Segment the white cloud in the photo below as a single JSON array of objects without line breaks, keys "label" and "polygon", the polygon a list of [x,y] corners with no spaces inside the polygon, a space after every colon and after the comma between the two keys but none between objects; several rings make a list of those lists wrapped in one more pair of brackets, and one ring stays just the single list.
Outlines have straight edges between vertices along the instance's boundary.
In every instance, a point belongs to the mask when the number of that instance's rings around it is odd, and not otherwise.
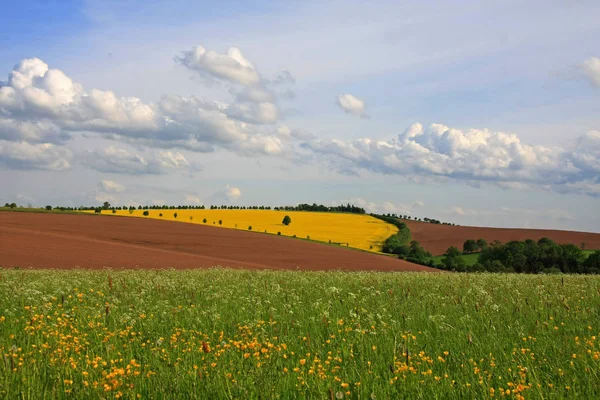
[{"label": "white cloud", "polygon": [[156,151],[143,155],[132,153],[124,149],[119,149],[112,146],[102,149],[88,150],[83,154],[82,163],[88,167],[106,173],[131,174],[163,174],[175,170],[187,169],[190,165],[183,154],[169,151]]},{"label": "white cloud", "polygon": [[44,121],[37,122],[21,121],[13,119],[0,117],[0,139],[12,141],[25,141],[29,143],[49,143],[58,144],[66,141],[71,138],[68,133],[61,131],[59,127],[50,122]]},{"label": "white cloud", "polygon": [[99,190],[106,193],[120,193],[126,190],[125,186],[116,182],[109,180],[101,180],[98,184],[98,190]]},{"label": "white cloud", "polygon": [[476,216],[477,214],[478,213],[474,210],[470,209],[464,209],[460,207],[456,207],[452,208],[451,212],[457,214],[461,216]]},{"label": "white cloud", "polygon": [[[93,89],[87,91],[60,70],[52,69],[41,60],[34,58],[21,61],[11,72],[7,84],[0,87],[0,138],[13,141],[26,141],[30,143],[62,143],[67,141],[73,133],[84,132],[95,134],[105,138],[137,143],[152,147],[171,148],[183,148],[200,152],[214,151],[215,145],[235,152],[241,149],[247,156],[256,146],[254,142],[277,136],[276,127],[268,127],[278,119],[278,109],[273,99],[273,94],[260,82],[241,91],[233,104],[173,95],[165,95],[156,103],[146,103],[135,97],[119,97],[112,92]],[[253,69],[240,54],[233,52],[234,58],[246,69]],[[262,151],[259,145],[259,154],[278,154],[282,152]]]},{"label": "white cloud", "polygon": [[591,83],[596,87],[600,88],[600,58],[596,57],[591,57],[584,61],[581,67],[584,74]]},{"label": "white cloud", "polygon": [[12,142],[0,140],[0,166],[7,169],[28,170],[42,170],[63,171],[71,169],[72,152],[68,149],[48,143],[40,144],[30,144],[26,142]]},{"label": "white cloud", "polygon": [[208,74],[215,78],[245,85],[249,85],[256,84],[260,81],[260,77],[254,66],[244,57],[240,49],[231,46],[226,54],[220,54],[212,50],[207,50],[202,46],[196,46],[192,50],[183,52],[175,60],[188,68],[199,72]]},{"label": "white cloud", "polygon": [[225,193],[227,198],[231,201],[235,201],[239,199],[240,198],[242,194],[239,188],[235,187],[231,187],[228,185]]},{"label": "white cloud", "polygon": [[579,186],[580,193],[596,195],[600,170],[600,133],[592,131],[579,137],[574,147],[570,149],[526,145],[514,134],[473,129],[463,131],[438,124],[432,124],[426,129],[418,123],[411,126],[396,139],[381,141],[366,138],[353,141],[332,140],[314,140],[303,143],[302,148],[310,150],[345,174],[354,173],[361,169],[387,174],[444,178],[449,178],[475,185],[482,182],[499,183],[518,183],[545,186],[555,191],[569,191],[577,183],[585,182],[589,185]]},{"label": "white cloud", "polygon": [[277,103],[277,96],[269,86],[295,83],[295,78],[287,71],[281,71],[273,82],[262,78],[252,63],[246,59],[238,48],[231,47],[227,54],[219,54],[211,50],[206,50],[201,45],[183,53],[174,59],[187,68],[204,76],[208,76],[232,84],[230,91],[235,97],[235,101],[231,104],[224,108],[225,115],[232,119],[252,124],[273,124],[278,120],[280,112]]},{"label": "white cloud", "polygon": [[203,203],[200,197],[196,195],[191,194],[187,194],[184,199],[186,204],[200,205],[204,204]]},{"label": "white cloud", "polygon": [[337,101],[339,106],[347,113],[364,118],[368,118],[365,108],[365,103],[361,100],[350,94],[344,94],[338,96]]},{"label": "white cloud", "polygon": [[99,203],[109,202],[110,203],[117,203],[117,198],[114,196],[110,194],[102,192],[96,192],[93,199]]}]

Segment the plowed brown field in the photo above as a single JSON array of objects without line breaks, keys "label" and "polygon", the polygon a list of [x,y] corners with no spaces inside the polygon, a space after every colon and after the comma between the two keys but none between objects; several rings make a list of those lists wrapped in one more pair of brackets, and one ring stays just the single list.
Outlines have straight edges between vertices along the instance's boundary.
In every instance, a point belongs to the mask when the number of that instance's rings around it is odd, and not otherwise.
[{"label": "plowed brown field", "polygon": [[341,269],[354,271],[363,270],[390,271],[437,271],[432,269],[385,256],[335,247],[296,239],[194,224],[136,218],[86,215],[0,212],[0,266],[30,268],[168,268],[204,268],[216,266],[239,268],[321,270]]},{"label": "plowed brown field", "polygon": [[423,247],[434,255],[442,255],[450,246],[454,246],[462,250],[463,243],[469,239],[484,239],[489,243],[497,240],[503,243],[510,241],[531,239],[536,240],[546,237],[560,244],[573,244],[579,246],[585,242],[585,249],[600,249],[600,234],[572,231],[532,229],[493,228],[443,225],[403,220],[411,231],[412,239],[420,242]]}]

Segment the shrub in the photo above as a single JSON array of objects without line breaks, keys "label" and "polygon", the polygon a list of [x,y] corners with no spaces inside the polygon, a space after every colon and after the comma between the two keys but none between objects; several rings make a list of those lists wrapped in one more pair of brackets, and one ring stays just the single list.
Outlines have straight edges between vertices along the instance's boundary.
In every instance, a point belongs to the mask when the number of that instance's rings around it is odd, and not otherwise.
[{"label": "shrub", "polygon": [[482,250],[486,247],[487,247],[487,241],[485,239],[481,238],[476,241],[478,242],[476,242],[479,249]]},{"label": "shrub", "polygon": [[129,208],[129,214],[133,214],[134,210],[134,208]]},{"label": "shrub", "polygon": [[476,241],[471,239],[468,240],[463,243],[463,252],[466,253],[471,253],[477,250],[479,247]]},{"label": "shrub", "polygon": [[175,219],[176,219],[178,215],[179,214],[175,213],[173,214]]},{"label": "shrub", "polygon": [[149,211],[145,210],[147,211],[143,211],[143,216],[148,216],[149,215]]},{"label": "shrub", "polygon": [[49,211],[52,210],[52,206],[48,205],[44,208]]},{"label": "shrub", "polygon": [[222,225],[222,220],[220,220],[218,221],[219,225]]},{"label": "shrub", "polygon": [[207,223],[207,219],[205,217],[202,221],[203,223]]},{"label": "shrub", "polygon": [[189,218],[191,222],[193,220],[193,216],[191,216]]},{"label": "shrub", "polygon": [[283,224],[287,226],[291,223],[291,217],[287,215],[283,218],[282,223]]},{"label": "shrub", "polygon": [[249,226],[248,229],[250,232],[252,230],[252,226]]},{"label": "shrub", "polygon": [[306,238],[308,239],[306,240],[310,240],[310,236],[308,234]]},{"label": "shrub", "polygon": [[164,215],[161,213],[160,212],[159,217],[162,217]]},{"label": "shrub", "polygon": [[279,231],[278,230],[277,235],[281,236],[281,232]]},{"label": "shrub", "polygon": [[116,209],[113,209],[112,212],[114,214],[116,214]]}]

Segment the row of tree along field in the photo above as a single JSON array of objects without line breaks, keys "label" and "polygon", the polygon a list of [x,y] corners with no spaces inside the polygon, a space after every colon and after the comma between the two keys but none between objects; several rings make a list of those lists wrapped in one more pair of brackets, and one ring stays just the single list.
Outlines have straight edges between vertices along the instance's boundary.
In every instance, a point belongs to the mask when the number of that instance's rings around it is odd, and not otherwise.
[{"label": "row of tree along field", "polygon": [[[220,205],[212,205],[208,206],[202,205],[160,205],[116,206],[112,205],[108,202],[104,202],[102,206],[82,206],[76,207],[54,206],[48,205],[39,209],[49,211],[94,211],[99,214],[104,210],[112,210],[114,211],[125,210],[203,210],[207,209],[214,210],[264,210],[287,211],[329,212],[341,212],[359,214],[366,214],[365,209],[351,204],[336,206],[329,206],[303,203],[296,206],[277,206],[275,207],[262,205],[258,206]],[[455,226],[455,223],[443,222],[433,218],[423,217],[413,217],[409,215],[404,215],[392,213],[386,214],[369,214],[384,220],[395,225],[395,223],[390,221],[399,219],[426,222],[434,224],[451,225]],[[19,207],[16,203],[5,203],[4,208],[15,209]],[[25,208],[35,209],[29,205]]]},{"label": "row of tree along field", "polygon": [[[511,241],[504,244],[497,241],[489,245],[485,239],[472,239],[465,241],[462,252],[457,248],[452,246],[445,253],[441,260],[434,257],[421,246],[419,242],[412,240],[410,230],[406,224],[395,218],[384,215],[373,215],[376,217],[394,225],[398,228],[398,232],[388,238],[384,243],[383,252],[396,255],[400,258],[412,262],[449,271],[468,272],[484,272],[547,273],[567,273],[600,274],[600,251],[590,252],[584,252],[585,244],[581,243],[579,247],[573,244],[558,244],[546,237],[539,240]],[[470,263],[465,259],[466,255],[472,256],[479,251],[476,262]]]}]

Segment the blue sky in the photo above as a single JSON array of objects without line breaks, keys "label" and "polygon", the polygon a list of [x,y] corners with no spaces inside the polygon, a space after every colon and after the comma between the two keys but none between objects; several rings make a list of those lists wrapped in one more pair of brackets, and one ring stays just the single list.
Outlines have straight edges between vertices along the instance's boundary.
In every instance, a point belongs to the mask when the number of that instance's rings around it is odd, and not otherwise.
[{"label": "blue sky", "polygon": [[377,212],[397,212],[475,225],[555,228],[600,231],[600,74],[600,3],[593,1],[464,1],[457,3],[436,1],[210,2],[178,1],[23,1],[5,6],[0,16],[0,116],[0,202],[89,205],[108,200],[116,204],[183,203],[291,204],[314,201],[330,204],[352,201]]}]

